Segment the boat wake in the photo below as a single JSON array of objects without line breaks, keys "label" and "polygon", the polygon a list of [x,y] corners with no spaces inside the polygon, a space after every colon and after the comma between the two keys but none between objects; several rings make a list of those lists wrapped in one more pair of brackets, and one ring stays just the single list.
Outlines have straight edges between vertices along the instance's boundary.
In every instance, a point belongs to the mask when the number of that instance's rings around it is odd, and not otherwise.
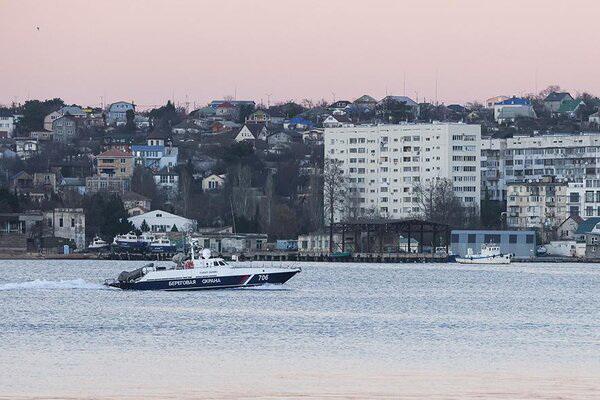
[{"label": "boat wake", "polygon": [[112,290],[112,289],[100,284],[88,282],[82,279],[75,279],[73,280],[64,280],[56,281],[38,280],[22,282],[16,282],[0,284],[0,291],[13,290],[55,290],[72,289],[95,290]]},{"label": "boat wake", "polygon": [[275,284],[262,284],[264,285],[256,286],[249,286],[243,287],[233,288],[233,290],[253,290],[272,291],[285,291],[292,290],[288,287],[283,286],[285,285]]}]

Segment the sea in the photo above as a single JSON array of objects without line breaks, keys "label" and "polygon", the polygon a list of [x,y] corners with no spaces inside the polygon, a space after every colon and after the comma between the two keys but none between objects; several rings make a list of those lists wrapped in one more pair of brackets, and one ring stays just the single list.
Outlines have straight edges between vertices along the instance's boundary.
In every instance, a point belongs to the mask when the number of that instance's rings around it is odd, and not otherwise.
[{"label": "sea", "polygon": [[580,263],[516,263],[505,266],[470,266],[454,264],[395,264],[297,263],[303,270],[283,286],[191,292],[129,292],[102,286],[103,280],[145,263],[124,261],[0,260],[0,399],[450,399],[600,399],[600,265]]}]

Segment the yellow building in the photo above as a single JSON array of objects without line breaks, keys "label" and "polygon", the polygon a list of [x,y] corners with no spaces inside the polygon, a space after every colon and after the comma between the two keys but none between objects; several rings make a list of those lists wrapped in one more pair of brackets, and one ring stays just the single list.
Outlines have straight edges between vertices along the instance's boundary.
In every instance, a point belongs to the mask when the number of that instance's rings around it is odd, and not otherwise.
[{"label": "yellow building", "polygon": [[134,156],[130,153],[117,149],[110,149],[96,156],[97,162],[97,175],[123,178],[129,178],[133,175],[134,161]]}]

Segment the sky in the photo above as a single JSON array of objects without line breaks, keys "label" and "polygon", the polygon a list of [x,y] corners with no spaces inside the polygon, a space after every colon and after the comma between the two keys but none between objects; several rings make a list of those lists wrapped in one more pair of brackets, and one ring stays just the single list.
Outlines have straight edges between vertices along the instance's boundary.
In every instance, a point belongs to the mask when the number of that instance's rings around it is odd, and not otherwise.
[{"label": "sky", "polygon": [[380,99],[387,94],[406,95],[418,101],[438,101],[446,104],[479,101],[498,95],[524,95],[554,84],[572,92],[587,91],[600,96],[600,27],[600,1],[582,0],[575,2],[557,1],[415,0],[266,0],[156,1],[94,0],[60,1],[0,0],[0,104],[61,96],[69,104],[98,105],[120,100],[133,101],[141,107],[152,107],[173,98],[179,105],[202,106],[211,99],[229,96],[272,104],[288,100],[353,100],[365,93]]}]

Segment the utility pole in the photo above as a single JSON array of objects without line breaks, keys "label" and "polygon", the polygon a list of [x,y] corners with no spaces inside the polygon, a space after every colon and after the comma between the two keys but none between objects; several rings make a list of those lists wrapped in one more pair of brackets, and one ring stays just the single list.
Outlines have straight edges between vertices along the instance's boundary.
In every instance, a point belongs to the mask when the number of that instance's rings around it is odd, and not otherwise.
[{"label": "utility pole", "polygon": [[438,103],[438,71],[436,67],[435,78],[435,104],[437,107]]}]

